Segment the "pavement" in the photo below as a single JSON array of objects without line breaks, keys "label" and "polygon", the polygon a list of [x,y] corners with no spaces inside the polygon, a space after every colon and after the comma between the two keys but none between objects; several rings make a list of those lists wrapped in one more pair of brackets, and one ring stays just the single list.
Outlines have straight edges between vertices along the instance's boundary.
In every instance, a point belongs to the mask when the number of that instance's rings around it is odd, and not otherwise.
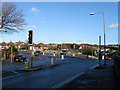
[{"label": "pavement", "polygon": [[102,66],[100,68],[99,66],[90,71],[85,73],[72,81],[66,84],[59,88],[119,88],[120,90],[120,87],[117,80],[113,65],[113,61],[107,61],[107,65],[105,67],[102,62]]}]

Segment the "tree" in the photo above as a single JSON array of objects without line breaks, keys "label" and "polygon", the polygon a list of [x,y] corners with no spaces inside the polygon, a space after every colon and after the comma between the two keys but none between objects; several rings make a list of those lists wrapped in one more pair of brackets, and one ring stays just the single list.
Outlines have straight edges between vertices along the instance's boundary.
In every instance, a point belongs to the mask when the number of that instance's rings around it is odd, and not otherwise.
[{"label": "tree", "polygon": [[12,51],[14,52],[18,52],[14,45],[12,43],[11,45],[7,50],[7,51],[11,52],[11,48],[12,46]]},{"label": "tree", "polygon": [[1,24],[0,29],[1,32],[6,32],[10,33],[14,32],[18,32],[18,30],[24,30],[25,23],[24,16],[22,13],[22,10],[18,9],[16,5],[14,3],[10,2],[3,2],[1,6],[2,8],[2,10],[0,10],[1,19],[0,26]]}]

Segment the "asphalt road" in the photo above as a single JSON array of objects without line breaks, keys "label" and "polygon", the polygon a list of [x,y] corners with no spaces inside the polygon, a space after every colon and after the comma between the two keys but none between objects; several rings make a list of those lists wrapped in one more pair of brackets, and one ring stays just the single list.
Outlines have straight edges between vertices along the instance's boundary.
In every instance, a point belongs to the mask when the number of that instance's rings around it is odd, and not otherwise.
[{"label": "asphalt road", "polygon": [[5,88],[57,88],[73,79],[79,75],[80,75],[97,65],[98,65],[98,60],[92,59],[84,59],[73,57],[66,57],[66,60],[60,61],[62,63],[58,66],[54,67],[52,67],[38,71],[28,72],[27,73],[21,72],[14,72],[14,71],[12,72],[17,74],[16,75],[5,77],[2,78],[2,87]]}]

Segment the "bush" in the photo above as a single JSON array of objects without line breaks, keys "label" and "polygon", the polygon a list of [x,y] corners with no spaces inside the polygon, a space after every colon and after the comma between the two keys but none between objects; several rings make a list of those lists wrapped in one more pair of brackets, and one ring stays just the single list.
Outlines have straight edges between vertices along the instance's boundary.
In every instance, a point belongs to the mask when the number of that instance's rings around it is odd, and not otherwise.
[{"label": "bush", "polygon": [[92,50],[93,52],[93,56],[95,54],[94,51],[94,49],[92,48],[86,47],[82,49],[82,53],[88,55],[92,55]]}]

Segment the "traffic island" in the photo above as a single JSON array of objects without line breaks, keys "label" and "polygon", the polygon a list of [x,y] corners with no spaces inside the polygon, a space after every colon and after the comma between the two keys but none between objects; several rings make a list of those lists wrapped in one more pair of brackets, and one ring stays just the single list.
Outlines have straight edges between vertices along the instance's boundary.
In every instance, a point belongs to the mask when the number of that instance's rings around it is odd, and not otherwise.
[{"label": "traffic island", "polygon": [[29,72],[33,71],[42,70],[44,68],[40,67],[34,67],[32,68],[23,68],[19,70],[22,71]]},{"label": "traffic island", "polygon": [[55,59],[58,60],[68,60],[66,59]]},{"label": "traffic island", "polygon": [[55,67],[59,65],[60,64],[56,64],[52,65],[45,65],[37,66],[30,68],[32,67],[28,68],[23,68],[19,70],[22,71],[28,72],[41,70],[51,67]]}]

